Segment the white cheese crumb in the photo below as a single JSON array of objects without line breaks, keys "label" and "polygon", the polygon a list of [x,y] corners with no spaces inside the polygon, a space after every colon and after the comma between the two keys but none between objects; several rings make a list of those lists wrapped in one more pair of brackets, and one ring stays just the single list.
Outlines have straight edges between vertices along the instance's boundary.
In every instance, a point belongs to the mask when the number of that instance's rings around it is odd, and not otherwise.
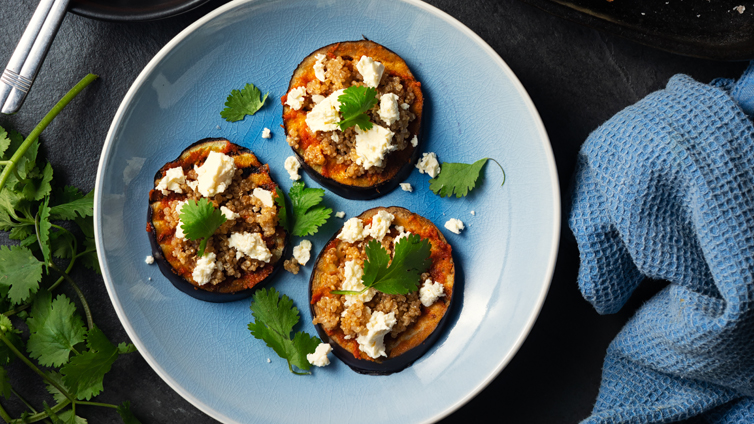
[{"label": "white cheese crumb", "polygon": [[422,157],[419,161],[416,166],[420,173],[427,173],[430,177],[434,178],[440,173],[441,169],[435,153],[433,151],[428,153],[423,153]]},{"label": "white cheese crumb", "polygon": [[187,181],[187,183],[186,183],[194,192],[198,192],[198,188],[199,182],[198,180],[193,180],[195,181]]},{"label": "white cheese crumb", "polygon": [[410,105],[406,103],[402,103],[401,106],[401,108],[405,110],[409,109]]},{"label": "white cheese crumb", "polygon": [[274,207],[273,193],[270,191],[258,187],[253,189],[252,195],[261,201],[265,207]]},{"label": "white cheese crumb", "polygon": [[[179,219],[178,223],[176,226],[175,237],[185,240],[185,235],[182,228],[183,224],[183,222]],[[179,217],[183,207],[187,202],[188,201],[183,200],[177,202],[174,207],[175,213],[179,215]]]},{"label": "white cheese crumb", "polygon": [[366,86],[374,88],[378,86],[385,68],[383,64],[374,60],[370,57],[366,56],[362,56],[356,66],[363,79]]},{"label": "white cheese crumb", "polygon": [[322,54],[316,54],[315,57],[316,61],[313,67],[314,68],[315,76],[320,81],[324,82],[326,78],[324,64],[324,60],[326,59],[326,55]]},{"label": "white cheese crumb", "polygon": [[345,216],[345,212],[343,211],[338,211],[340,212],[336,212],[335,215],[338,218],[344,218]]},{"label": "white cheese crumb", "polygon": [[456,234],[460,234],[461,231],[465,228],[463,222],[455,218],[452,218],[446,222],[444,226],[447,229],[452,232]]},{"label": "white cheese crumb", "polygon": [[150,281],[152,281],[152,278],[150,277],[147,279]]},{"label": "white cheese crumb", "polygon": [[310,255],[312,244],[309,240],[303,239],[298,246],[293,247],[293,255],[296,260],[300,265],[305,266],[309,260],[311,255]]},{"label": "white cheese crumb", "polygon": [[198,258],[196,265],[192,273],[192,277],[197,284],[202,285],[207,284],[210,280],[213,273],[216,267],[215,261],[216,257],[215,253],[209,252],[211,253],[205,253],[203,257]]},{"label": "white cheese crumb", "polygon": [[737,11],[739,14],[743,14],[745,11],[745,6],[741,5],[733,7],[733,10]]},{"label": "white cheese crumb", "polygon": [[346,221],[341,231],[338,235],[337,238],[346,242],[351,243],[361,240],[369,234],[368,230],[365,231],[362,221],[357,217],[353,217]]},{"label": "white cheese crumb", "polygon": [[380,99],[379,117],[389,126],[397,120],[400,116],[398,108],[398,96],[393,93],[386,93],[381,96]]},{"label": "white cheese crumb", "polygon": [[211,151],[202,167],[195,167],[198,176],[197,180],[199,183],[197,188],[200,194],[205,197],[211,197],[223,192],[230,184],[234,175],[236,168],[233,158],[222,153]]},{"label": "white cheese crumb", "polygon": [[265,127],[263,130],[261,138],[269,139],[272,137],[270,129]]},{"label": "white cheese crumb", "polygon": [[410,183],[400,183],[400,186],[402,190],[408,192],[412,192],[413,190],[413,189]]},{"label": "white cheese crumb", "polygon": [[474,216],[476,215],[474,210],[473,210],[469,213]]},{"label": "white cheese crumb", "polygon": [[386,154],[395,150],[396,146],[391,143],[394,133],[386,128],[375,124],[366,132],[356,125],[355,130],[356,134],[355,139],[355,163],[364,167],[364,169],[369,169],[373,167],[381,167]]},{"label": "white cheese crumb", "polygon": [[294,110],[298,110],[302,108],[305,99],[306,91],[306,87],[300,86],[302,87],[297,87],[292,89],[287,95],[286,104]]},{"label": "white cheese crumb", "polygon": [[162,194],[167,196],[171,190],[176,193],[184,193],[180,187],[181,184],[185,183],[185,176],[182,167],[178,166],[167,170],[164,177],[160,181],[157,186],[156,189],[161,191]]},{"label": "white cheese crumb", "polygon": [[225,206],[221,206],[220,208],[221,212],[225,217],[228,220],[234,220],[240,217],[241,216]]},{"label": "white cheese crumb", "polygon": [[150,265],[154,263],[154,257],[150,255],[147,255],[145,259],[145,263]]},{"label": "white cheese crumb", "polygon": [[271,359],[269,358],[267,358],[267,362],[270,363],[271,363]]},{"label": "white cheese crumb", "polygon": [[341,89],[334,92],[320,102],[315,105],[305,118],[306,123],[313,134],[319,131],[325,132],[339,129],[338,123],[341,121],[339,112],[340,104],[338,97],[345,91]]},{"label": "white cheese crumb", "polygon": [[418,137],[415,135],[414,135],[410,142],[413,147],[416,147],[418,144]]},{"label": "white cheese crumb", "polygon": [[[401,228],[399,229],[400,233],[399,235],[395,237],[394,241],[394,245],[397,245],[400,240],[407,237],[412,234],[411,232],[407,232],[403,230],[403,227],[400,227]],[[395,228],[399,228],[399,227],[397,227]]]},{"label": "white cheese crumb", "polygon": [[391,214],[384,210],[380,210],[372,217],[372,221],[370,225],[365,228],[365,233],[367,229],[370,235],[376,240],[381,241],[387,233],[391,224],[395,217]]},{"label": "white cheese crumb", "polygon": [[385,352],[384,338],[387,333],[391,331],[392,328],[397,322],[394,311],[387,314],[380,311],[375,311],[371,316],[367,324],[368,334],[364,336],[359,335],[357,339],[360,350],[372,358],[377,358],[380,356],[387,356]]},{"label": "white cheese crumb", "polygon": [[330,344],[326,343],[320,343],[315,350],[315,352],[307,355],[307,361],[311,364],[320,367],[326,366],[330,364],[329,358],[326,355],[332,351]]},{"label": "white cheese crumb", "polygon": [[298,172],[299,172],[300,164],[295,156],[290,156],[285,160],[284,167],[288,173],[291,180],[299,180],[301,177]]},{"label": "white cheese crumb", "polygon": [[312,95],[312,100],[315,104],[319,104],[321,101],[325,99],[325,96],[318,94],[314,94],[316,95]]},{"label": "white cheese crumb", "polygon": [[236,258],[239,259],[245,255],[253,259],[259,260],[263,262],[268,263],[272,256],[264,241],[259,233],[253,233],[246,232],[242,233],[232,233],[229,239],[229,247],[236,248]]},{"label": "white cheese crumb", "polygon": [[[341,286],[341,290],[360,291],[364,289],[365,287],[362,282],[363,273],[363,267],[354,260],[350,260],[345,263],[344,268],[344,280]],[[345,295],[344,306],[347,308],[358,302],[367,303],[375,296],[376,292],[375,288],[370,288],[364,292],[358,295]]]},{"label": "white cheese crumb", "polygon": [[419,292],[420,298],[421,303],[426,307],[428,307],[435,303],[440,297],[444,297],[445,295],[443,291],[444,288],[443,285],[438,282],[433,283],[431,279],[426,279],[424,283]]}]

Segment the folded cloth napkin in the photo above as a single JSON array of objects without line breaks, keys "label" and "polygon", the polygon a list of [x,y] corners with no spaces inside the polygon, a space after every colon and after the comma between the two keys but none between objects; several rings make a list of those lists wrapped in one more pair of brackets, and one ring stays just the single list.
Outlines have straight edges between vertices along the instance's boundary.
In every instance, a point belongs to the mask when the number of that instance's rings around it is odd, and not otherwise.
[{"label": "folded cloth napkin", "polygon": [[665,423],[696,417],[693,422],[726,423],[754,423],[754,127],[750,118],[754,112],[754,61],[738,81],[719,79],[704,85],[683,74],[672,77],[666,87],[622,111],[590,135],[580,151],[569,223],[579,245],[581,264],[577,283],[584,297],[600,314],[617,313],[645,277],[669,281],[668,285],[646,303],[632,317],[608,348],[599,394],[591,416],[582,423]]}]

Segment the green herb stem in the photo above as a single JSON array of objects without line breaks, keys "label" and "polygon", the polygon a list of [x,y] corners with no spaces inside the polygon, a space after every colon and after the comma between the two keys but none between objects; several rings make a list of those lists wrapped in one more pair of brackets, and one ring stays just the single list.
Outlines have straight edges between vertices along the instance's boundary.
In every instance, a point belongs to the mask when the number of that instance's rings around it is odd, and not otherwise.
[{"label": "green herb stem", "polygon": [[62,275],[62,276],[72,287],[76,293],[80,300],[84,309],[85,314],[87,321],[88,329],[91,330],[94,326],[91,311],[85,297],[75,282],[70,276],[51,261],[49,265],[53,269]]},{"label": "green herb stem", "polygon": [[10,416],[0,404],[0,418],[1,418],[7,423],[11,422],[12,420],[12,418]]},{"label": "green herb stem", "polygon": [[501,187],[504,186],[504,185],[506,181],[506,174],[501,164],[496,160],[492,158],[488,158],[488,160],[490,160],[496,163],[501,170],[503,174],[503,181],[501,185]]},{"label": "green herb stem", "polygon": [[78,83],[62,98],[58,102],[47,114],[32,131],[22,143],[10,159],[11,163],[6,165],[0,174],[0,191],[3,187],[11,174],[16,169],[16,165],[26,152],[31,145],[54,119],[68,104],[74,98],[85,88],[99,76],[92,74],[88,74]]},{"label": "green herb stem", "polygon": [[81,401],[77,401],[74,403],[81,405],[95,406],[104,407],[115,409],[117,409],[118,405],[97,402]]},{"label": "green herb stem", "polygon": [[[43,411],[32,415],[28,416],[26,420],[18,419],[13,419],[6,421],[10,424],[22,424],[38,422],[43,420],[49,417],[48,413]],[[57,413],[62,410],[70,404],[70,400],[65,400],[50,408],[51,412]]]},{"label": "green herb stem", "polygon": [[11,310],[7,311],[2,314],[6,316],[7,317],[9,317],[14,315],[22,311],[27,309],[31,306],[31,302],[23,305],[21,305]]},{"label": "green herb stem", "polygon": [[365,287],[364,289],[360,291],[340,290],[331,291],[331,294],[342,295],[360,295],[364,293],[368,290],[368,287]]},{"label": "green herb stem", "polygon": [[311,375],[311,372],[299,372],[295,371],[289,361],[288,363],[289,369],[290,372],[296,375]]},{"label": "green herb stem", "polygon": [[12,388],[11,387],[11,392],[23,403],[24,403],[29,410],[33,413],[37,413],[37,412],[33,406],[28,402],[17,392]]},{"label": "green herb stem", "polygon": [[23,362],[33,371],[41,377],[47,382],[57,389],[68,399],[72,401],[75,400],[72,395],[68,393],[66,389],[50,378],[42,371],[29,360],[26,356],[22,354],[4,334],[0,333],[0,341],[6,344],[9,349]]}]

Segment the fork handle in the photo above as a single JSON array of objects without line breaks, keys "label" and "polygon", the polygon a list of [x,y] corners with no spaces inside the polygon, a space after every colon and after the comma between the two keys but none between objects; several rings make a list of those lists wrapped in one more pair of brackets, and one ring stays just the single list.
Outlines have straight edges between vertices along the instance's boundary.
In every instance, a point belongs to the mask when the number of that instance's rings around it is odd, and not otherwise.
[{"label": "fork handle", "polygon": [[0,78],[0,103],[2,107],[0,112],[8,114],[17,112],[23,103],[29,91],[62,21],[67,11],[69,0],[41,0]]}]

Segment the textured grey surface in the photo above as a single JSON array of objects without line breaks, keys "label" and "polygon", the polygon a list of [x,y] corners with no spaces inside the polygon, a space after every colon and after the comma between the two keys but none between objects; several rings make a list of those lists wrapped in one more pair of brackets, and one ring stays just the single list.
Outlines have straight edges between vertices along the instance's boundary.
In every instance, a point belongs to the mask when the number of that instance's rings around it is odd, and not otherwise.
[{"label": "textured grey surface", "polygon": [[[664,85],[670,76],[682,72],[706,82],[717,76],[737,77],[747,64],[714,62],[676,56],[636,44],[555,18],[516,0],[434,0],[429,2],[463,22],[496,50],[517,75],[537,106],[551,140],[559,172],[564,211],[569,203],[569,185],[579,147],[591,130],[623,108]],[[93,187],[101,147],[116,110],[133,80],[156,52],[184,27],[226,1],[218,0],[183,15],[158,22],[125,24],[94,21],[70,14],[66,18],[24,107],[15,116],[0,116],[0,125],[28,133],[54,103],[87,72],[97,73],[102,77],[79,96],[43,134],[43,152],[55,168],[55,181],[89,190]],[[572,238],[564,227],[554,279],[542,312],[530,335],[514,359],[490,385],[466,405],[443,421],[449,423],[473,422],[484,419],[517,423],[574,423],[587,416],[598,391],[602,361],[606,347],[643,298],[653,293],[659,283],[648,282],[620,314],[600,317],[579,295],[575,282],[579,256]],[[157,376],[137,353],[118,360],[104,382],[105,390],[99,401],[117,403],[129,399],[137,416],[145,423],[215,423],[179,396]],[[127,337],[110,303],[101,278],[84,270],[74,274],[91,303],[95,321],[113,341],[124,341]],[[37,2],[33,0],[0,0],[0,66],[6,63]],[[8,371],[20,393],[39,405],[43,398],[37,378],[16,365]],[[88,407],[77,410],[92,423],[116,423],[120,420],[112,410]],[[18,415],[23,407],[18,402],[1,400],[12,414]]]}]

